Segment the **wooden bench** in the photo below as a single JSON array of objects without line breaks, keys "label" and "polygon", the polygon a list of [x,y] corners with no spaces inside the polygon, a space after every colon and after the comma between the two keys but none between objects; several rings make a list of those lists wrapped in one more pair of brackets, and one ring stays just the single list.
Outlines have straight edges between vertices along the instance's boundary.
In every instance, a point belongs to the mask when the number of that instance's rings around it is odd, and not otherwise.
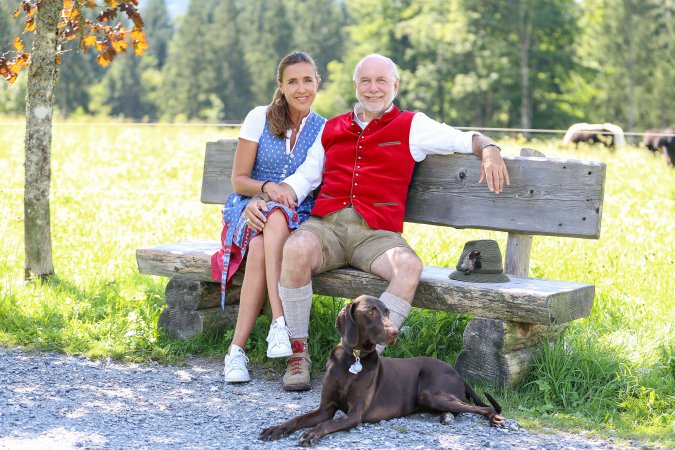
[{"label": "wooden bench", "polygon": [[[606,167],[604,163],[546,158],[534,149],[523,149],[520,157],[504,157],[512,183],[499,195],[490,193],[485,184],[479,184],[480,160],[473,155],[460,154],[427,157],[416,169],[410,188],[405,221],[410,222],[464,228],[473,228],[508,232],[504,266],[511,282],[496,284],[458,282],[447,278],[454,268],[426,266],[412,306],[473,315],[464,332],[464,343],[455,366],[465,377],[503,386],[518,383],[526,373],[535,348],[541,341],[554,339],[570,321],[588,316],[594,301],[594,285],[527,277],[533,234],[595,239],[599,238]],[[237,305],[229,305],[221,311],[219,285],[210,280],[210,257],[219,247],[219,242],[188,241],[136,250],[140,273],[171,277],[165,292],[167,306],[160,315],[159,325],[172,335],[188,338],[210,327],[230,326],[236,321]],[[201,202],[222,205],[231,191],[230,180],[236,140],[207,143],[202,184]],[[385,281],[373,275],[345,267],[313,277],[314,292],[321,295],[352,298],[365,293],[378,296],[386,286]],[[228,301],[237,301],[239,277],[232,289],[228,290]],[[220,225],[214,222],[213,235],[219,235]]]}]

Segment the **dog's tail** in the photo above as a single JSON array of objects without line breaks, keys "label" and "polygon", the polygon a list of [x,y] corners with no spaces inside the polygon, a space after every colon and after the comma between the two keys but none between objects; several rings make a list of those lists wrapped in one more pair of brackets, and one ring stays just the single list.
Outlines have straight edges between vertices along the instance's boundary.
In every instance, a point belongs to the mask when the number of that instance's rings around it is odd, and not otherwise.
[{"label": "dog's tail", "polygon": [[465,390],[467,398],[472,401],[475,405],[483,407],[489,407],[489,405],[485,404],[480,398],[465,381],[464,386],[465,384]]},{"label": "dog's tail", "polygon": [[498,403],[489,393],[485,392],[483,392],[483,393],[488,400],[495,409],[499,415],[502,411],[502,409],[501,407]]},{"label": "dog's tail", "polygon": [[[468,384],[464,383],[466,392],[467,398],[471,400],[475,405],[483,407],[488,407],[491,405],[488,405],[480,399],[480,398],[472,389]],[[483,393],[497,413],[500,414],[502,410],[501,406],[498,403],[491,395],[486,392]]]}]

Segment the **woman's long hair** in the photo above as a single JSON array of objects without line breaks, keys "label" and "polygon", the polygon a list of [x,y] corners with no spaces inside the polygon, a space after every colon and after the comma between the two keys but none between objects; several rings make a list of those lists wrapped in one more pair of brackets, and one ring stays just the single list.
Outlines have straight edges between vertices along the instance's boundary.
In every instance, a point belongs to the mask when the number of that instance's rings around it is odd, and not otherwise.
[{"label": "woman's long hair", "polygon": [[[286,131],[295,125],[291,117],[286,98],[278,87],[275,92],[270,106],[267,112],[267,118],[272,134],[282,139],[286,137]],[[308,63],[313,67],[317,81],[319,78],[315,63],[311,57],[306,53],[302,52],[293,52],[282,58],[278,66],[276,75],[277,80],[281,81],[284,71],[288,66],[299,63]]]}]

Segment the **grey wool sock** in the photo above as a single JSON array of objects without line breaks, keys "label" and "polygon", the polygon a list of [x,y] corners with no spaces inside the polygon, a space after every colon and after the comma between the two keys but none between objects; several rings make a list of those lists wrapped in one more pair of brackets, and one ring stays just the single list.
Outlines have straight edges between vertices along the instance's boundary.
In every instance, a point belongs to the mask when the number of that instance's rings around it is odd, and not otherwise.
[{"label": "grey wool sock", "polygon": [[[389,319],[400,329],[401,326],[405,321],[412,307],[407,301],[386,291],[381,294],[380,299],[387,307],[389,310]],[[380,355],[384,350],[385,346],[377,343],[376,350]]]},{"label": "grey wool sock", "polygon": [[308,332],[310,312],[312,303],[312,285],[310,281],[308,285],[297,288],[286,288],[279,284],[278,287],[284,313],[286,324],[290,331],[290,337],[293,339],[308,338]]},{"label": "grey wool sock", "polygon": [[380,299],[390,311],[389,318],[399,329],[403,323],[404,323],[410,312],[412,307],[407,301],[386,291],[381,294]]}]

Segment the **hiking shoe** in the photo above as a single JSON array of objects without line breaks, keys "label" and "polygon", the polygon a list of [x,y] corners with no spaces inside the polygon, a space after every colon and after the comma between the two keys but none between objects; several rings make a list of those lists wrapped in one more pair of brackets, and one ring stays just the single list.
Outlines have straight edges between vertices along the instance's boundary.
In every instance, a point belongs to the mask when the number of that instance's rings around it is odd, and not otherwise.
[{"label": "hiking shoe", "polygon": [[224,363],[224,371],[225,381],[229,383],[242,382],[247,382],[251,380],[246,365],[249,360],[246,356],[244,351],[236,345],[232,345],[230,353],[225,356]]},{"label": "hiking shoe", "polygon": [[286,326],[284,317],[282,316],[272,322],[267,338],[268,345],[267,350],[267,357],[272,358],[288,357],[292,355],[293,353],[289,336],[291,331]]},{"label": "hiking shoe", "polygon": [[287,361],[287,368],[282,380],[282,386],[285,391],[305,391],[310,389],[310,376],[311,362],[309,354],[307,350],[307,343],[303,340],[291,340],[293,353]]}]

